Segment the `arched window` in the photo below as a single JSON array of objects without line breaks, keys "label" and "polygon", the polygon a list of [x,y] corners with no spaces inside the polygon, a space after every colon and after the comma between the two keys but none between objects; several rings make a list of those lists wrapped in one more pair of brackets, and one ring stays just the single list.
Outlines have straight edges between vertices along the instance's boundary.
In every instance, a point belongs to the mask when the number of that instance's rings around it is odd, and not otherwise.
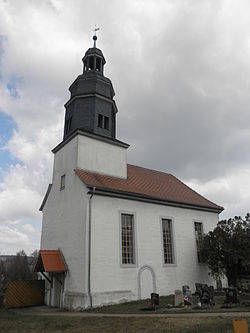
[{"label": "arched window", "polygon": [[94,57],[90,57],[89,60],[88,70],[94,70]]},{"label": "arched window", "polygon": [[101,59],[100,58],[96,58],[96,69],[97,71],[101,71]]}]

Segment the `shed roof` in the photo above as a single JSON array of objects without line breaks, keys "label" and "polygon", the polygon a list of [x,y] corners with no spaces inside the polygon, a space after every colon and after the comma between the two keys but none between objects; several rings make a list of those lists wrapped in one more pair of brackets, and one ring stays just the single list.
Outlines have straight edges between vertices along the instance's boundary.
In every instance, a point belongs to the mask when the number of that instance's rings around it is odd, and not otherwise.
[{"label": "shed roof", "polygon": [[195,207],[202,210],[212,210],[220,213],[224,208],[207,199],[196,192],[179,180],[171,174],[153,170],[133,165],[127,164],[127,177],[126,179],[111,177],[79,169],[75,169],[76,173],[86,186],[90,187],[94,187],[99,190],[116,193],[125,194],[129,196],[136,196],[137,198],[152,199],[160,201],[166,204],[177,204]]},{"label": "shed roof", "polygon": [[66,272],[67,270],[61,253],[60,250],[40,250],[39,253],[34,269],[35,272],[42,272],[61,273]]}]

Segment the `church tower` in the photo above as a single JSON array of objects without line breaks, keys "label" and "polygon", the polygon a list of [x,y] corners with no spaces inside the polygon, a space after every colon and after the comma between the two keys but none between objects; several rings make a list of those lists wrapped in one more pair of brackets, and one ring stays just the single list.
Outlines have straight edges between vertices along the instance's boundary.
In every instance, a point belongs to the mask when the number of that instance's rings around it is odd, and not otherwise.
[{"label": "church tower", "polygon": [[77,129],[91,133],[114,139],[116,138],[116,117],[117,109],[116,104],[113,98],[115,94],[111,80],[104,76],[104,67],[106,62],[101,50],[96,47],[97,35],[93,36],[94,46],[86,51],[85,55],[82,60],[83,62],[83,74],[79,75],[69,88],[70,94],[70,99],[65,105],[66,111],[65,115],[64,134],[63,140],[65,140]]},{"label": "church tower", "polygon": [[54,176],[61,174],[68,178],[67,171],[70,167],[73,171],[76,168],[92,172],[95,172],[115,177],[123,178],[127,178],[127,157],[126,152],[129,145],[116,139],[116,118],[117,108],[114,99],[115,94],[111,80],[104,76],[104,67],[106,62],[101,50],[96,47],[97,35],[93,36],[94,43],[93,47],[88,49],[83,58],[83,73],[76,78],[69,88],[70,94],[70,98],[65,105],[65,118],[63,136],[63,140],[52,150],[55,155]]}]

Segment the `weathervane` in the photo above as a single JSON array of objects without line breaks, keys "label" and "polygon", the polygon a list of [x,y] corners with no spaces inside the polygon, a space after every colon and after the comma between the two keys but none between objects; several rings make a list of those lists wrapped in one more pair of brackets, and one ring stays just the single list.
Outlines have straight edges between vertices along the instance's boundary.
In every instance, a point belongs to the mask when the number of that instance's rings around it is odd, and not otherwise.
[{"label": "weathervane", "polygon": [[94,30],[93,28],[94,34],[93,38],[94,42],[94,49],[96,46],[96,41],[97,39],[96,32],[100,30],[100,28],[98,27],[96,27],[96,24]]}]

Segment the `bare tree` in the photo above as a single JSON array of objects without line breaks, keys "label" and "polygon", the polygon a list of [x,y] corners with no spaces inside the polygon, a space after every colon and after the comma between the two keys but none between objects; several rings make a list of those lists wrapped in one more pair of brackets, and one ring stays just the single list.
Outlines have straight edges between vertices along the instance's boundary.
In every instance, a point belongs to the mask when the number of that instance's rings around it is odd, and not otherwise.
[{"label": "bare tree", "polygon": [[8,280],[27,280],[34,279],[36,278],[36,274],[32,271],[32,265],[29,265],[28,260],[26,253],[25,254],[24,250],[18,252],[11,262],[7,270],[7,276]]},{"label": "bare tree", "polygon": [[6,272],[4,265],[4,264],[1,260],[0,262],[0,306],[1,304],[1,297],[5,295],[7,287],[7,281],[8,283]]}]

